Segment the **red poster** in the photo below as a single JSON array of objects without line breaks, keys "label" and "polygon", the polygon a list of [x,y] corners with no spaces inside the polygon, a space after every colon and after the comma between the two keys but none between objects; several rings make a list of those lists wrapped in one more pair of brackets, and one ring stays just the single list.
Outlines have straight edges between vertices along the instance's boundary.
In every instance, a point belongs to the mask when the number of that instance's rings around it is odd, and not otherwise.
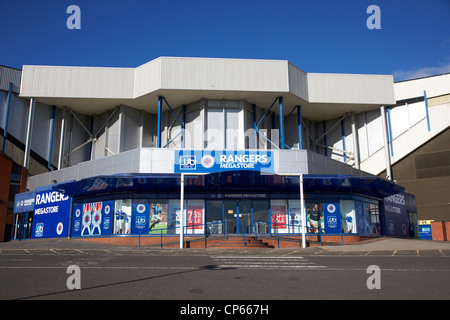
[{"label": "red poster", "polygon": [[282,206],[271,206],[271,210],[272,222],[273,223],[272,228],[275,229],[287,229],[286,206],[280,205]]},{"label": "red poster", "polygon": [[202,229],[203,227],[203,208],[201,207],[188,207],[187,212],[187,225],[188,229]]}]

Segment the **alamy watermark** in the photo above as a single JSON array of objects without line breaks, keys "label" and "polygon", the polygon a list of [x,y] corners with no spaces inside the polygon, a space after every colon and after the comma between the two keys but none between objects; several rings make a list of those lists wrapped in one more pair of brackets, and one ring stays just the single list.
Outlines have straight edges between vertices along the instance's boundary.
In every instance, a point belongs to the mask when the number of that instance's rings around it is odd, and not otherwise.
[{"label": "alamy watermark", "polygon": [[372,14],[367,18],[366,23],[366,25],[369,30],[377,29],[381,29],[381,10],[379,6],[375,5],[371,5],[367,8],[366,13],[368,14]]},{"label": "alamy watermark", "polygon": [[66,12],[66,13],[71,15],[66,19],[66,25],[69,30],[77,29],[81,29],[81,10],[79,6],[75,5],[71,5],[67,7]]},{"label": "alamy watermark", "polygon": [[75,265],[71,265],[67,268],[66,272],[67,274],[71,274],[68,278],[66,282],[66,285],[69,290],[80,289],[81,289],[81,271],[79,266]]},{"label": "alamy watermark", "polygon": [[379,266],[375,265],[371,265],[367,268],[366,272],[367,274],[371,274],[368,278],[366,282],[366,285],[369,290],[377,289],[381,289],[381,271]]}]

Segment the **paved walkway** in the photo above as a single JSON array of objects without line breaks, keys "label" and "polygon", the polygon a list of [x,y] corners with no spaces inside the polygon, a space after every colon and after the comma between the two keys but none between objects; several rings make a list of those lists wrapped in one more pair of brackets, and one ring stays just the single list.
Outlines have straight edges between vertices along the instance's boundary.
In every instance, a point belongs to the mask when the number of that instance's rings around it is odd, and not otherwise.
[{"label": "paved walkway", "polygon": [[[365,241],[355,244],[341,246],[337,245],[333,246],[311,247],[306,249],[299,248],[275,249],[262,249],[265,250],[289,250],[296,249],[303,252],[310,251],[339,252],[361,252],[402,251],[450,251],[450,242],[446,242],[426,240],[383,237]],[[145,250],[169,250],[169,249],[149,247],[125,246],[80,240],[68,239],[33,239],[35,240],[15,241],[0,243],[0,251],[17,250],[37,250],[60,249],[86,250],[90,249],[118,251]],[[194,249],[185,249],[188,251],[194,251]],[[180,250],[175,248],[169,248],[172,250]],[[227,249],[231,251],[235,249]],[[214,250],[212,249],[204,249],[207,250]],[[258,249],[251,249],[252,251]]]},{"label": "paved walkway", "polygon": [[339,246],[322,246],[322,249],[329,251],[344,251],[348,252],[357,251],[378,251],[409,250],[415,251],[438,250],[450,250],[450,242],[437,241],[414,239],[393,238],[387,237],[379,238],[371,240],[363,241],[359,243],[349,245]]}]

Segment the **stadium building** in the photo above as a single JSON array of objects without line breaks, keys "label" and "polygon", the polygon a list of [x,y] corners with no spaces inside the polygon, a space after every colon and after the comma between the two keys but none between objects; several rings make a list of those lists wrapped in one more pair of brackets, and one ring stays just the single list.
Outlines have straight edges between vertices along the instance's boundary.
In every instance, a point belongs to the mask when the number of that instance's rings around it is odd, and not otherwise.
[{"label": "stadium building", "polygon": [[180,243],[228,235],[267,237],[285,236],[347,243],[366,237],[392,236],[418,237],[418,219],[448,220],[449,168],[450,74],[394,83],[392,75],[336,74],[307,73],[285,60],[269,60],[160,57],[136,68],[41,66],[23,65],[23,71],[1,66],[0,83],[0,111],[2,142],[2,179],[0,223],[1,238],[17,240],[35,238],[137,239],[150,243],[169,242],[180,237]]}]

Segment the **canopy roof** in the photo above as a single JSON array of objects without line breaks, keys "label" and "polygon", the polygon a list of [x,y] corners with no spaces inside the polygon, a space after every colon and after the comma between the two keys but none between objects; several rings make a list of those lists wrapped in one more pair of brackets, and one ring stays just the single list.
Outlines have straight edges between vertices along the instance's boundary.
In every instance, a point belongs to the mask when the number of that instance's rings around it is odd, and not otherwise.
[{"label": "canopy roof", "polygon": [[[117,193],[160,193],[180,193],[180,174],[120,174],[117,175],[91,177],[77,181],[66,182],[54,185],[53,189],[75,198],[80,197],[87,197]],[[252,193],[269,193],[298,192],[299,188],[298,176],[284,176],[260,174],[259,172],[241,171],[233,171],[194,176],[186,176],[185,189],[186,194],[241,192],[251,190]],[[359,177],[344,175],[303,175],[305,193],[323,192],[330,193],[354,193],[373,197],[381,199],[404,191],[403,187],[389,181],[376,177]]]}]

